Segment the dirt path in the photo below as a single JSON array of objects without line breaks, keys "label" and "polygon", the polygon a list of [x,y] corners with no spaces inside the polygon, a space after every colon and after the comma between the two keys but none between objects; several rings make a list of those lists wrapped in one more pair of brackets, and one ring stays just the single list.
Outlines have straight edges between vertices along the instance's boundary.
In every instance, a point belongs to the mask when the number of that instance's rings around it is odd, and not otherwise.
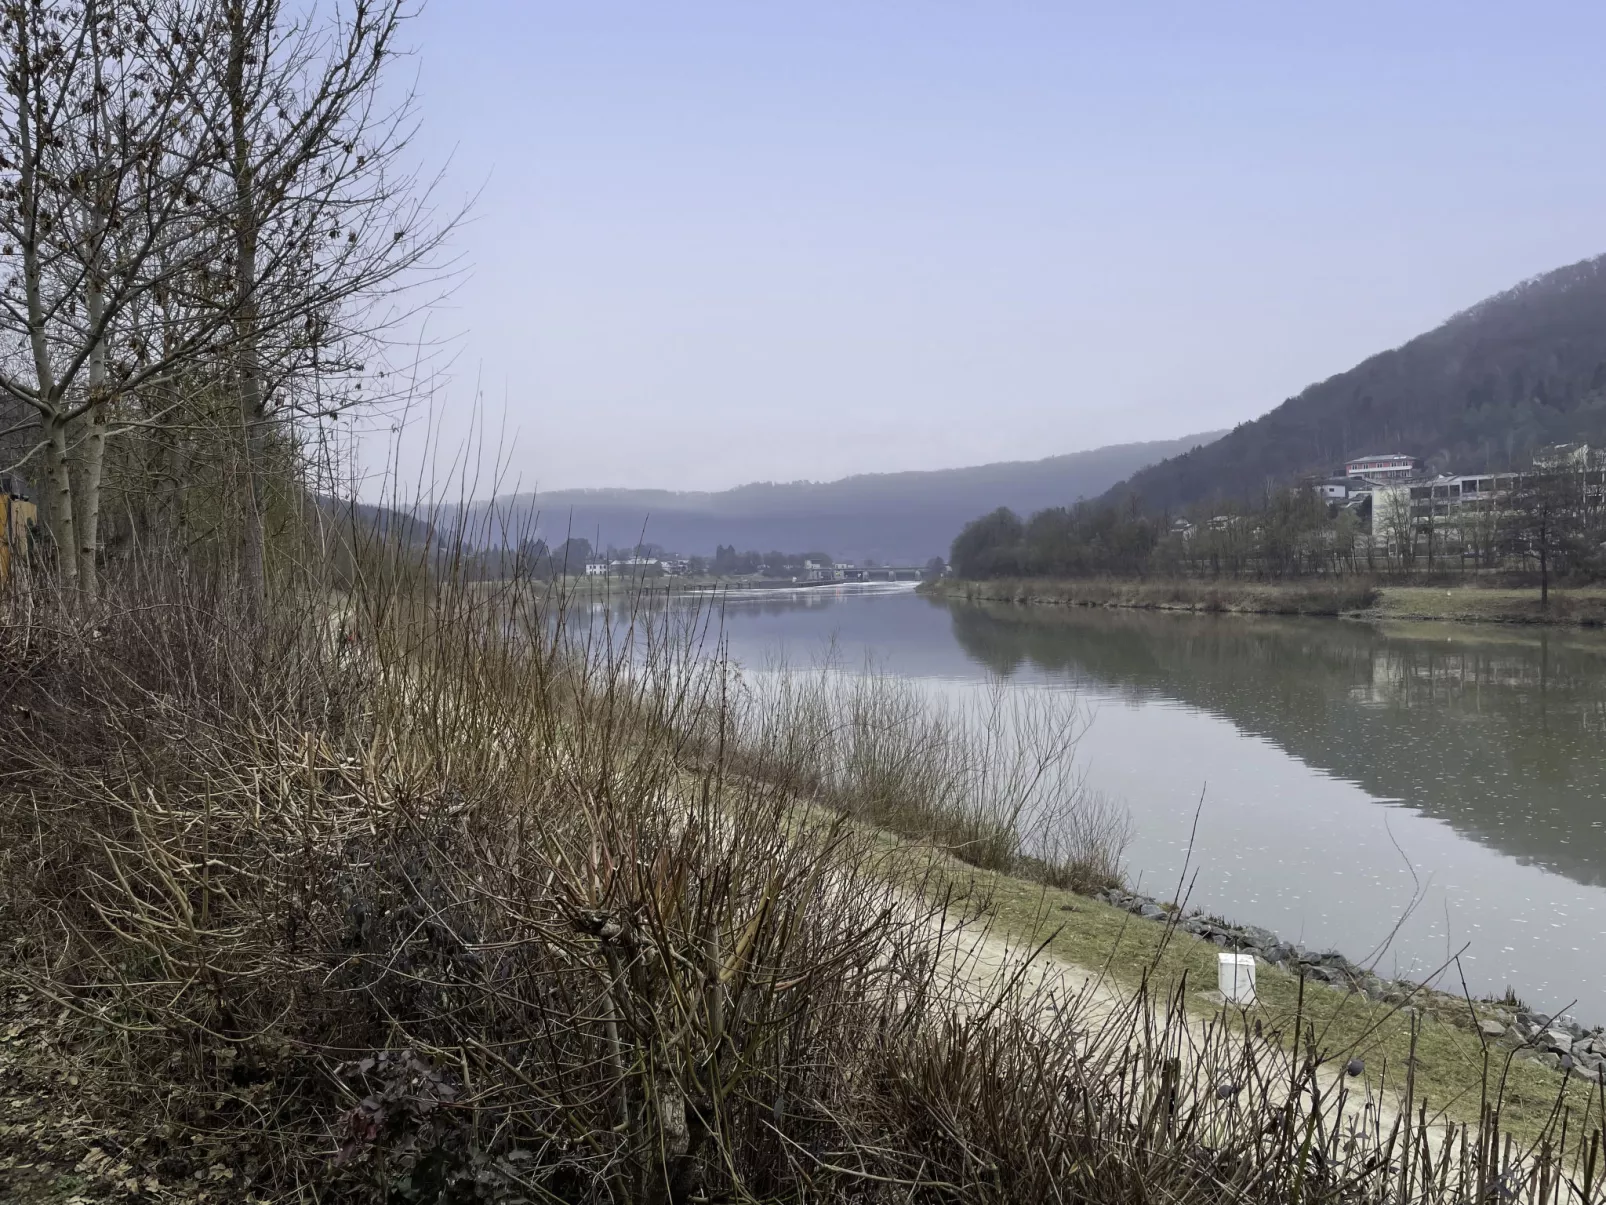
[{"label": "dirt path", "polygon": [[[961,1010],[990,1008],[1004,988],[1012,989],[1046,1024],[1071,1019],[1090,1043],[1126,1044],[1140,1027],[1163,1036],[1161,1041],[1196,1076],[1204,1076],[1211,1085],[1233,1080],[1249,1054],[1264,1070],[1271,1104],[1280,1104],[1296,1081],[1290,1055],[1279,1043],[1256,1037],[1256,1010],[1208,1002],[1216,993],[1201,993],[1187,1003],[1185,1024],[1168,1023],[1161,1002],[1150,999],[1140,1005],[1137,992],[1120,986],[1105,973],[1059,959],[999,933],[984,921],[951,917],[928,922],[940,937],[943,958]],[[1401,1116],[1402,1102],[1392,1093],[1375,1091],[1363,1075],[1351,1077],[1344,1066],[1323,1065],[1316,1071],[1326,1122],[1384,1139]],[[1436,1151],[1456,1130],[1451,1122],[1431,1123],[1430,1132]]]}]

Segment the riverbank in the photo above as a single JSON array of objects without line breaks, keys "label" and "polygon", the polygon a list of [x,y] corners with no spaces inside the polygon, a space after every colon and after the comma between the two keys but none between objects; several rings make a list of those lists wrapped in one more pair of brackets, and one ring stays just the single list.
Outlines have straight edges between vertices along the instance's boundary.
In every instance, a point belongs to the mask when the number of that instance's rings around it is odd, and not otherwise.
[{"label": "riverbank", "polygon": [[1187,612],[1285,615],[1469,623],[1537,624],[1594,627],[1606,625],[1606,587],[1552,588],[1548,605],[1541,605],[1537,588],[1473,585],[1392,585],[1365,578],[1307,582],[1274,582],[1180,579],[1005,579],[983,581],[947,579],[919,587],[929,596],[974,602],[1005,602],[1024,605],[1103,607]]},{"label": "riverbank", "polygon": [[[65,623],[0,625],[0,661],[14,687],[0,725],[0,774],[16,785],[0,807],[0,1164],[0,1198],[21,1201],[262,1198],[443,1199],[469,1183],[506,1199],[635,1200],[862,1195],[864,1185],[949,1184],[952,1202],[1053,1199],[1065,1189],[1113,1205],[1160,1196],[1184,1205],[1224,1167],[1240,1168],[1249,1205],[1291,1199],[1315,1157],[1339,1196],[1417,1202],[1406,1167],[1378,1150],[1435,1156],[1453,1118],[1477,1122],[1472,1151],[1499,1150],[1502,1134],[1539,1138],[1562,1091],[1582,1109],[1587,1086],[1528,1063],[1508,1068],[1453,1021],[1454,1000],[1399,987],[1397,1002],[1270,964],[1250,1013],[1211,1001],[1218,934],[1146,897],[1132,907],[1050,886],[1101,831],[1092,812],[1046,865],[1019,857],[1043,749],[1065,750],[1061,710],[1037,717],[1019,747],[899,689],[733,697],[727,662],[699,657],[667,618],[645,664],[598,652],[582,631],[567,646],[505,639],[509,619],[441,595],[437,609],[361,608],[400,618],[368,628],[360,657],[326,653],[328,595],[321,590],[284,624],[287,652],[186,601],[129,594],[90,643]],[[1045,971],[1039,978],[988,946],[978,967],[968,944],[978,924]],[[176,634],[183,656],[128,656]],[[1416,1101],[1424,1121],[1403,1139],[1390,1128]],[[1464,1154],[1455,1177],[1482,1175]],[[197,685],[248,681],[249,692]]]},{"label": "riverbank", "polygon": [[[1257,965],[1257,1003],[1246,1014],[1255,1030],[1287,1046],[1309,1040],[1322,1059],[1360,1059],[1360,1077],[1371,1091],[1398,1099],[1408,1092],[1429,1118],[1477,1126],[1485,1106],[1498,1097],[1502,1129],[1527,1144],[1551,1127],[1559,1104],[1586,1110],[1606,1075],[1606,1035],[1563,1018],[1537,1013],[1515,996],[1485,1001],[1434,984],[1386,979],[1335,951],[1312,952],[1253,926],[1238,925],[1122,888],[1081,895],[1017,875],[985,872],[934,853],[920,868],[927,889],[946,892],[954,910],[973,909],[1004,938],[1065,964],[1093,969],[1110,989],[1171,999],[1199,1019],[1239,1014],[1214,991],[1220,952],[1253,952]],[[1448,987],[1458,978],[1454,965],[1444,969],[1439,982]]]}]

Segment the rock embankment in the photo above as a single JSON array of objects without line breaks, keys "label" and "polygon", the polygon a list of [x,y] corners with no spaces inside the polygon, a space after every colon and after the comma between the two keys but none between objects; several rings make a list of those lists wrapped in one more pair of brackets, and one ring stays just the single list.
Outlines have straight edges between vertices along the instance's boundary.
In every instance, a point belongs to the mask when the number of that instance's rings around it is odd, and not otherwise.
[{"label": "rock embankment", "polygon": [[1588,1029],[1564,1014],[1545,1015],[1515,1001],[1472,1001],[1406,980],[1386,979],[1336,951],[1314,952],[1258,926],[1236,924],[1197,912],[1182,915],[1173,904],[1121,889],[1110,889],[1092,897],[1143,919],[1165,923],[1229,951],[1250,954],[1267,964],[1339,989],[1358,993],[1374,1001],[1413,1010],[1431,1009],[1440,1019],[1478,1033],[1485,1042],[1510,1049],[1516,1057],[1526,1058],[1590,1082],[1606,1082],[1606,1033],[1599,1028]]}]

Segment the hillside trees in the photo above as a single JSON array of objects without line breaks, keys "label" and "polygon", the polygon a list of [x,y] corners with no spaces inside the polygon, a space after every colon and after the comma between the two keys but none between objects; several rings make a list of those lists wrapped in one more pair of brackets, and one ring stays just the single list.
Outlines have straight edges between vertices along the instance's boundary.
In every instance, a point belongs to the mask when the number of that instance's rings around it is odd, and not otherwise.
[{"label": "hillside trees", "polygon": [[1020,571],[1023,558],[1024,525],[1016,514],[1007,508],[1000,508],[966,524],[952,543],[949,560],[955,571],[961,577],[978,579],[1003,576]]},{"label": "hillside trees", "polygon": [[1522,470],[1542,445],[1578,441],[1606,447],[1606,259],[1605,255],[1552,271],[1482,301],[1420,336],[1313,385],[1214,442],[1138,471],[1111,496],[1137,495],[1149,511],[1177,511],[1229,490],[1240,500],[1252,500],[1267,477],[1288,482],[1307,472],[1330,472],[1348,457],[1386,451],[1423,456],[1434,471]]}]

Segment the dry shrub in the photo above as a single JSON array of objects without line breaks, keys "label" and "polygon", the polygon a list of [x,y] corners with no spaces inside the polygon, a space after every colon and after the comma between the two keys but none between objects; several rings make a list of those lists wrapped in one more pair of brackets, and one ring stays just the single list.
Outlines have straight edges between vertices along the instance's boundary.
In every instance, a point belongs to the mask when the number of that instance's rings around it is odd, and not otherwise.
[{"label": "dry shrub", "polygon": [[1052,886],[1088,895],[1124,884],[1123,858],[1133,836],[1130,815],[1125,808],[1101,793],[1089,791],[1079,783],[1065,806],[1053,811],[1034,827],[1034,851],[1029,860],[1032,876]]},{"label": "dry shrub", "polygon": [[[261,628],[241,630],[227,590],[202,580],[146,572],[108,584],[114,606],[91,618],[36,593],[0,621],[0,808],[5,975],[56,1005],[71,1037],[45,1057],[129,1137],[124,1157],[173,1181],[223,1182],[224,1199],[446,1201],[922,1200],[1421,1201],[1489,1199],[1501,1154],[1488,1126],[1452,1161],[1423,1129],[1348,1126],[1329,1077],[1332,1052],[1189,1021],[1177,999],[1108,1005],[966,968],[949,915],[867,829],[817,807],[803,787],[876,787],[873,819],[961,816],[944,841],[1033,814],[1020,797],[1047,774],[973,764],[1002,747],[985,736],[955,755],[947,720],[907,724],[909,699],[871,684],[820,730],[759,722],[720,656],[699,653],[696,622],[643,609],[593,622],[536,590],[445,587],[407,598],[287,591]],[[1563,1155],[1541,1151],[1506,1169],[1501,1199],[1549,1200]],[[918,765],[952,756],[963,787]],[[1089,812],[1095,845],[1115,831]],[[920,790],[950,792],[920,813]]]},{"label": "dry shrub", "polygon": [[1099,867],[1118,878],[1124,828],[1120,811],[1106,801],[1089,797],[1073,768],[1075,749],[1090,716],[1074,694],[1011,691],[1002,680],[993,680],[981,691],[944,695],[870,665],[850,671],[829,651],[818,665],[804,669],[781,664],[745,674],[733,695],[731,751],[749,773],[787,784],[818,802],[897,834],[930,841],[964,861],[985,869],[1014,870],[1054,862],[1070,877],[1072,863]]}]

